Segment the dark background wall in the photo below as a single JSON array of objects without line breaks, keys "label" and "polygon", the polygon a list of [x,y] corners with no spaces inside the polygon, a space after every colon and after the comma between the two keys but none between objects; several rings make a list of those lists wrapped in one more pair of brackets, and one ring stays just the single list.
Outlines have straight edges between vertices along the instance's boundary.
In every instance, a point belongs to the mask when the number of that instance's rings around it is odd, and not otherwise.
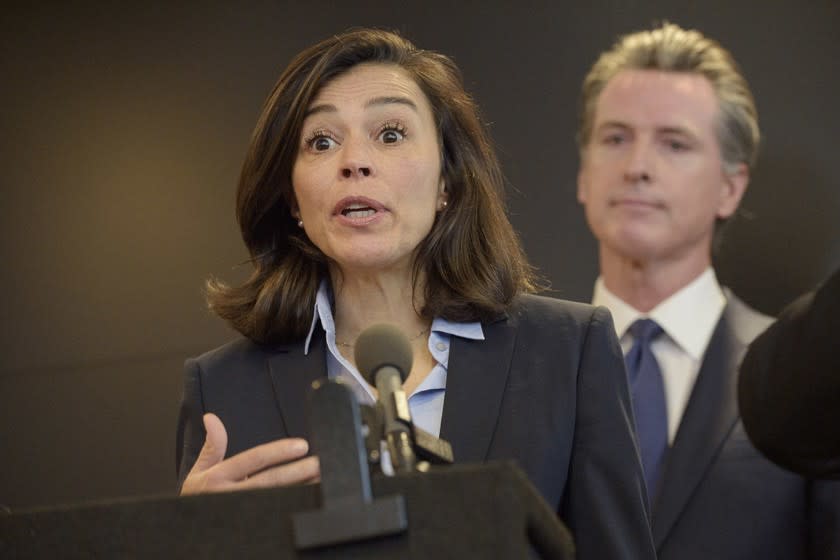
[{"label": "dark background wall", "polygon": [[419,45],[454,56],[489,121],[509,179],[511,216],[533,261],[553,284],[556,296],[587,301],[596,272],[596,250],[574,198],[577,157],[573,140],[578,88],[586,69],[616,36],[663,19],[701,29],[727,46],[741,63],[757,97],[766,142],[740,217],[732,226],[718,259],[720,277],[751,303],[770,314],[840,265],[840,168],[836,161],[840,90],[838,72],[840,5],[836,0],[808,2],[729,1],[681,2],[596,1],[587,3],[386,2],[368,1],[338,4],[302,2],[198,3],[192,6],[63,3],[37,4],[6,11],[0,24],[0,218],[0,316],[0,502],[13,508],[172,491],[174,483],[174,430],[183,361],[234,336],[203,308],[202,283],[211,274],[233,281],[245,274],[243,249],[232,212],[238,169],[263,99],[290,57],[305,46],[350,26],[369,25],[399,29]]}]

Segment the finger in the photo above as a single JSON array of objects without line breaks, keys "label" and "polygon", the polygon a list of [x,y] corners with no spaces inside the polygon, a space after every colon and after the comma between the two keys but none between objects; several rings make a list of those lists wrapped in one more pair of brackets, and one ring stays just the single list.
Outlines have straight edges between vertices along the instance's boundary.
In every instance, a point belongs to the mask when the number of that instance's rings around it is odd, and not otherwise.
[{"label": "finger", "polygon": [[239,488],[261,488],[291,485],[312,482],[317,482],[320,478],[319,459],[315,456],[311,456],[289,463],[269,468],[251,476],[238,485]]},{"label": "finger", "polygon": [[229,480],[242,480],[268,468],[277,466],[304,457],[309,449],[307,441],[300,438],[284,438],[248,449],[232,457],[220,464],[217,470],[219,475]]},{"label": "finger", "polygon": [[203,418],[206,434],[205,442],[193,467],[190,472],[202,472],[219,463],[224,459],[227,445],[227,434],[222,422],[215,414],[207,413]]}]

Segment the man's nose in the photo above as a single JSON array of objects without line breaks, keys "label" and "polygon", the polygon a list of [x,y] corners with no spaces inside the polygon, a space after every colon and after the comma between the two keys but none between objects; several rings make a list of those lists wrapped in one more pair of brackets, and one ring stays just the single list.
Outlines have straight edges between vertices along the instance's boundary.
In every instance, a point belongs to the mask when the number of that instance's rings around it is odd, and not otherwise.
[{"label": "man's nose", "polygon": [[627,154],[627,158],[625,164],[625,180],[632,182],[648,182],[652,179],[654,170],[653,153],[653,146],[647,141],[641,139],[633,143]]}]

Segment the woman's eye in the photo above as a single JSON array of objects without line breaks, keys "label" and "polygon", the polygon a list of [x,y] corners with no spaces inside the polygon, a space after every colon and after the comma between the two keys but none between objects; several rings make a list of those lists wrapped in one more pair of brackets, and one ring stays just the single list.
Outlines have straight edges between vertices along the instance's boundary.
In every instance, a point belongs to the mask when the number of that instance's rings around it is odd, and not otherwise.
[{"label": "woman's eye", "polygon": [[316,151],[326,151],[330,149],[335,144],[334,140],[328,137],[324,136],[319,136],[310,141],[310,146]]},{"label": "woman's eye", "polygon": [[380,139],[383,143],[388,144],[393,144],[401,141],[405,137],[403,132],[397,129],[386,129],[380,133]]}]

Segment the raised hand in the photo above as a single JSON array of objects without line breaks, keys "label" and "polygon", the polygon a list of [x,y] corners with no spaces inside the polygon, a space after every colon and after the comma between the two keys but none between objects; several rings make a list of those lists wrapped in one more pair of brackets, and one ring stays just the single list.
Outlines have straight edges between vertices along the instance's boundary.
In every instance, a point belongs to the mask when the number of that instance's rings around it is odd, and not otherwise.
[{"label": "raised hand", "polygon": [[208,412],[203,418],[206,434],[205,442],[193,467],[187,476],[181,489],[181,495],[242,490],[247,489],[290,485],[318,481],[320,472],[318,457],[304,457],[308,451],[308,442],[300,438],[286,438],[259,445],[224,460],[227,444],[227,433],[221,420],[214,414]]}]

